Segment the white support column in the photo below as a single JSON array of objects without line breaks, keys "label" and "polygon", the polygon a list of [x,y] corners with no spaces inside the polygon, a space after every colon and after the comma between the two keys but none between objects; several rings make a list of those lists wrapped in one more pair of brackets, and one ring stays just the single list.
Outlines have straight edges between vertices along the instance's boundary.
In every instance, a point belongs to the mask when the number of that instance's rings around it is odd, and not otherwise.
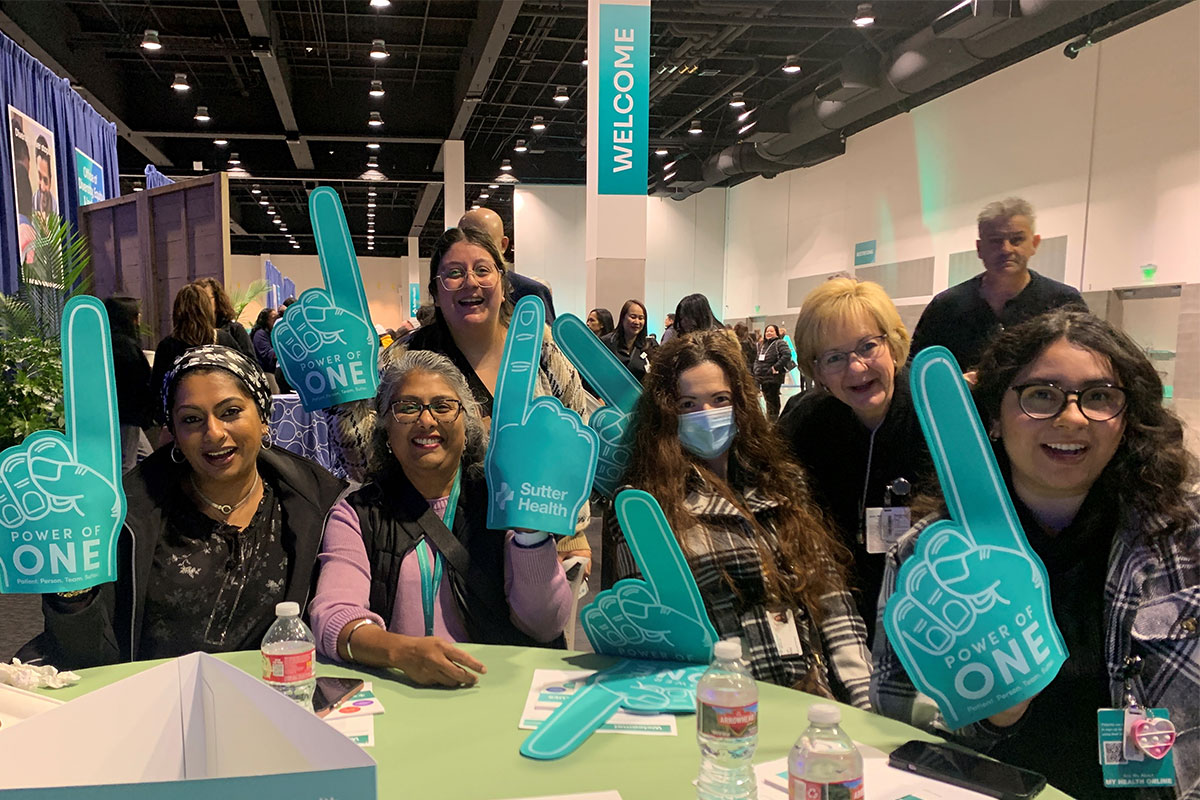
[{"label": "white support column", "polygon": [[587,306],[610,308],[615,315],[626,299],[645,297],[647,189],[650,0],[588,0],[587,187],[585,255],[587,267]]},{"label": "white support column", "polygon": [[465,196],[465,157],[464,142],[460,140],[446,140],[443,145],[444,205],[444,225],[446,229],[456,226],[466,209]]}]

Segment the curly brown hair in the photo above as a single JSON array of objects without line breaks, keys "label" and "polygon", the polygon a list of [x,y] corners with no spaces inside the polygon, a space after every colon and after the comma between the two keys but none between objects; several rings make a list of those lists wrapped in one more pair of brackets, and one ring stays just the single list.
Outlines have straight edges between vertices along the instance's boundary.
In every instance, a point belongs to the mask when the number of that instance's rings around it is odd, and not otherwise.
[{"label": "curly brown hair", "polygon": [[[624,478],[627,484],[651,493],[658,501],[677,538],[700,523],[685,507],[690,478],[698,471],[707,484],[740,509],[757,534],[756,541],[762,560],[769,604],[797,604],[820,621],[820,597],[831,591],[846,589],[846,567],[851,555],[834,537],[826,520],[813,502],[801,469],[786,453],[783,443],[760,409],[756,382],[748,371],[741,348],[726,331],[715,329],[677,336],[661,347],[651,365],[634,417],[631,459]],[[700,458],[683,449],[678,436],[678,379],[682,372],[708,361],[724,371],[730,385],[737,433],[729,451],[728,481],[720,478]],[[751,487],[779,504],[771,517],[774,539],[761,529],[740,497]]]},{"label": "curly brown hair", "polygon": [[[1099,478],[1115,491],[1122,503],[1149,517],[1165,518],[1167,525],[1159,529],[1164,535],[1187,528],[1194,513],[1186,499],[1196,468],[1195,458],[1185,449],[1182,422],[1162,404],[1163,386],[1158,373],[1134,339],[1098,317],[1078,311],[1055,310],[1001,331],[982,355],[973,394],[985,430],[991,430],[1000,413],[1001,402],[1020,371],[1035,362],[1049,345],[1063,339],[1107,358],[1115,372],[1117,381],[1126,392],[1125,431],[1121,443]],[[995,447],[998,460],[1007,458],[1002,445]]]},{"label": "curly brown hair", "polygon": [[197,282],[186,285],[180,289],[174,300],[172,315],[172,335],[191,347],[213,344],[215,340],[215,319],[212,300],[208,290]]},{"label": "curly brown hair", "polygon": [[223,327],[237,318],[236,311],[229,296],[221,282],[212,277],[198,279],[195,283],[209,290],[213,299],[216,322],[216,327]]}]

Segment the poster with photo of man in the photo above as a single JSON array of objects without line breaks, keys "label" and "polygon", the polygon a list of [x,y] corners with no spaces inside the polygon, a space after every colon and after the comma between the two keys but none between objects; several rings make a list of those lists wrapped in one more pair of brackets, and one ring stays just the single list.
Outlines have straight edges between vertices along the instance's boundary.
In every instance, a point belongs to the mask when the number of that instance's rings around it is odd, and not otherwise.
[{"label": "poster with photo of man", "polygon": [[10,136],[12,154],[14,187],[17,215],[17,229],[21,263],[31,263],[33,256],[32,248],[34,237],[32,222],[34,213],[59,213],[58,188],[55,167],[54,136],[51,131],[14,107],[9,106]]}]

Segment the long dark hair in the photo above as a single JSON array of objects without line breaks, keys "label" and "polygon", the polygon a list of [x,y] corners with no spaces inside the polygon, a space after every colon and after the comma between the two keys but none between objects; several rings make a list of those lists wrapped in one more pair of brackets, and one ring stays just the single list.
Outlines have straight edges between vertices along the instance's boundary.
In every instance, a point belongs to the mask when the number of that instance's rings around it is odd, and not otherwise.
[{"label": "long dark hair", "polygon": [[674,318],[674,329],[680,334],[707,330],[720,327],[706,296],[698,292],[685,297],[678,302]]},{"label": "long dark hair", "polygon": [[611,312],[607,308],[593,308],[589,313],[589,316],[594,314],[599,322],[601,327],[601,332],[597,336],[603,336],[612,332],[615,328]]},{"label": "long dark hair", "polygon": [[464,242],[478,246],[486,250],[500,273],[500,282],[497,289],[503,293],[503,298],[500,313],[501,324],[506,328],[511,318],[514,305],[511,299],[511,286],[508,275],[507,265],[497,245],[486,233],[470,228],[450,228],[445,231],[435,244],[430,260],[430,270],[427,288],[433,301],[435,320],[444,324],[444,319],[441,311],[437,304],[438,294],[441,288],[437,277],[441,263],[449,249],[457,243]]},{"label": "long dark hair", "polygon": [[647,335],[647,327],[646,323],[648,322],[646,308],[642,301],[635,299],[629,299],[623,305],[615,329],[621,343],[625,343],[626,335],[624,325],[625,318],[630,308],[635,305],[639,307],[642,311],[644,319],[643,326],[635,337],[631,347],[643,347],[645,343]]},{"label": "long dark hair", "polygon": [[186,285],[180,289],[174,300],[172,316],[172,336],[191,347],[213,344],[215,340],[215,318],[212,299],[208,289],[197,282]]},{"label": "long dark hair", "polygon": [[[649,370],[634,418],[631,459],[625,475],[626,482],[655,496],[677,537],[700,523],[686,508],[689,480],[697,470],[709,485],[737,507],[760,535],[754,537],[762,559],[769,603],[792,602],[799,604],[820,621],[820,596],[845,587],[845,566],[851,556],[833,535],[810,495],[801,469],[787,454],[781,439],[760,409],[756,382],[747,369],[741,348],[724,329],[677,336],[661,347]],[[675,432],[678,427],[678,380],[681,372],[708,361],[721,368],[730,383],[737,434],[729,452],[729,481],[722,480],[699,458],[683,449]],[[764,537],[739,496],[751,487],[780,504],[773,515],[776,542]]]},{"label": "long dark hair", "polygon": [[139,300],[133,297],[115,295],[103,300],[107,312],[111,332],[114,337],[121,336],[137,340],[139,336],[138,329],[138,319],[140,312]]},{"label": "long dark hair", "polygon": [[213,299],[216,327],[223,327],[236,319],[236,311],[229,296],[221,282],[211,277],[197,279],[196,283],[210,291]]},{"label": "long dark hair", "polygon": [[[1105,321],[1088,313],[1058,309],[1001,331],[982,355],[973,394],[985,430],[990,430],[998,418],[1002,400],[1019,373],[1034,362],[1051,344],[1062,339],[1091,351],[1107,359],[1126,394],[1125,430],[1121,443],[1100,476],[1125,504],[1146,517],[1160,516],[1168,520],[1163,533],[1167,534],[1185,529],[1195,514],[1186,500],[1190,480],[1195,474],[1195,460],[1185,448],[1182,423],[1162,402],[1163,386],[1157,371],[1134,340]],[[1002,464],[1007,459],[1002,443],[995,447]]]}]

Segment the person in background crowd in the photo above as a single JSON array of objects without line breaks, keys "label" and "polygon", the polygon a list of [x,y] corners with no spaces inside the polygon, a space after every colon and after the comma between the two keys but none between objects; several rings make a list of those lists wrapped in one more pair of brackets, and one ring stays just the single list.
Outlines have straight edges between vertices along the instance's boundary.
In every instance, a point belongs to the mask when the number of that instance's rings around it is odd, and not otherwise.
[{"label": "person in background crowd", "polygon": [[256,357],[257,362],[264,371],[269,375],[274,373],[278,366],[277,358],[271,338],[271,332],[279,316],[274,308],[264,308],[260,312],[250,334]]},{"label": "person in background crowd", "polygon": [[228,333],[234,342],[234,346],[251,360],[257,360],[257,355],[255,347],[251,341],[249,335],[241,323],[237,321],[237,314],[230,298],[221,282],[211,277],[198,279],[197,283],[209,291],[213,301],[216,321],[215,327]]},{"label": "person in background crowd", "polygon": [[664,319],[664,328],[660,343],[664,344],[676,335],[676,331],[674,326],[675,322],[675,315],[669,312]]},{"label": "person in background crowd", "polygon": [[[184,285],[176,294],[173,305],[172,322],[172,331],[159,342],[154,357],[150,387],[151,398],[160,397],[164,378],[178,357],[191,348],[215,343],[234,348],[232,336],[224,330],[218,332],[215,327],[215,316],[211,292],[197,283]],[[155,424],[163,424],[165,420],[160,402],[152,402]]]},{"label": "person in background crowd", "polygon": [[[510,240],[505,234],[502,220],[496,212],[488,208],[480,208],[467,211],[459,220],[458,228],[474,230],[483,233],[493,241],[502,257],[508,252]],[[547,324],[552,323],[556,316],[550,289],[542,283],[509,269],[506,273],[508,297],[514,305],[524,296],[533,295],[537,296],[542,300],[545,307],[545,317]]]},{"label": "person in background crowd", "polygon": [[798,367],[796,348],[785,326],[778,324],[777,329],[780,337],[788,347],[790,360],[788,369],[785,375],[785,383],[797,386],[800,382],[800,375]]},{"label": "person in background crowd", "polygon": [[[1128,658],[1141,658],[1141,672],[1132,677],[1132,695],[1143,708],[1166,708],[1178,734],[1174,747],[1175,796],[1191,798],[1200,795],[1200,643],[1195,633],[1196,598],[1200,596],[1200,496],[1196,492],[1195,458],[1185,450],[1182,423],[1163,405],[1161,377],[1135,341],[1103,320],[1086,313],[1056,310],[1000,332],[980,360],[973,395],[1028,543],[1045,566],[1053,615],[1070,656],[1051,684],[1038,695],[980,722],[952,732],[952,736],[1009,763],[1043,773],[1051,783],[1076,797],[1106,797],[1097,756],[1097,709],[1125,707],[1124,667]],[[875,636],[873,698],[877,709],[888,716],[945,733],[946,724],[931,699],[917,693],[882,628]],[[928,524],[945,515],[945,507],[919,522],[888,554],[879,614],[895,589],[897,570],[912,554]]]},{"label": "person in background crowd", "polygon": [[35,163],[37,175],[37,190],[34,194],[33,201],[35,211],[47,214],[53,214],[58,212],[55,196],[53,192],[53,166],[51,162],[49,144],[44,136],[38,136],[35,143]]},{"label": "person in background crowd", "polygon": [[136,466],[139,454],[148,455],[151,449],[144,431],[153,425],[153,397],[150,390],[152,370],[140,344],[140,314],[139,301],[135,298],[123,296],[111,296],[104,301],[109,321],[112,340],[113,361],[121,436],[122,458],[122,471],[126,472]]},{"label": "person in background crowd", "polygon": [[907,506],[918,493],[935,492],[937,486],[924,437],[911,402],[906,363],[910,338],[892,301],[877,283],[837,277],[817,286],[804,300],[796,323],[799,366],[817,388],[791,398],[779,421],[780,434],[810,478],[813,497],[854,559],[849,578],[860,613],[873,639],[886,550],[911,526]]},{"label": "person in background crowd", "polygon": [[[709,616],[720,638],[739,636],[755,678],[868,708],[869,664],[865,629],[844,586],[844,551],[812,508],[801,469],[787,457],[781,441],[760,412],[753,379],[744,366],[741,350],[725,332],[713,330],[679,336],[663,347],[653,363],[635,413],[630,461],[625,478],[629,486],[647,491],[658,500],[693,573]],[[619,578],[632,577],[638,572],[623,536],[618,530],[616,554]]]},{"label": "person in background crowd", "polygon": [[674,316],[673,329],[676,335],[718,328],[721,326],[712,311],[710,303],[705,295],[699,293],[695,293],[685,297],[679,301]]},{"label": "person in background crowd", "polygon": [[596,336],[601,338],[611,333],[614,329],[614,324],[611,312],[605,308],[594,308],[588,314],[586,321],[586,325]]},{"label": "person in background crowd", "polygon": [[912,356],[929,346],[940,345],[949,348],[964,371],[972,370],[983,350],[999,331],[1052,309],[1066,307],[1087,312],[1087,306],[1076,289],[1041,275],[1027,267],[1038,248],[1040,236],[1035,233],[1035,216],[1032,206],[1023,199],[1011,197],[984,207],[978,217],[977,253],[984,266],[984,272],[935,296],[922,314],[914,332],[911,351]]},{"label": "person in background crowd", "polygon": [[275,603],[291,599],[304,607],[311,590],[324,519],[347,486],[311,461],[270,446],[269,425],[270,396],[262,370],[235,349],[209,344],[185,352],[166,376],[161,405],[175,442],[153,454],[123,478],[127,504],[117,581],[77,592],[44,595],[45,634],[30,644],[57,667],[74,669],[119,662],[174,657],[199,650],[210,653],[257,649],[265,632],[275,619]]},{"label": "person in background crowd", "polygon": [[748,326],[743,322],[738,322],[734,327],[734,333],[737,338],[744,355],[748,371],[753,375],[757,352],[757,345],[749,333]]},{"label": "person in background crowd", "polygon": [[[544,532],[488,530],[486,516],[489,500],[482,464],[488,436],[466,379],[445,356],[429,351],[408,351],[385,368],[377,396],[370,482],[334,507],[326,525],[319,578],[311,614],[318,647],[328,657],[372,666],[401,668],[416,684],[473,685],[485,666],[451,644],[465,641],[529,646],[562,645],[564,627],[570,623],[571,591],[550,537]],[[437,585],[426,588],[424,575],[431,570]]]},{"label": "person in background crowd", "polygon": [[764,336],[758,347],[753,373],[765,400],[767,419],[772,422],[778,417],[780,410],[780,392],[784,377],[791,359],[790,352],[786,344],[779,336],[777,326],[769,323],[764,330]]},{"label": "person in background crowd", "polygon": [[646,312],[644,304],[634,298],[624,302],[616,328],[602,339],[605,345],[627,368],[634,377],[641,381],[648,371],[657,343],[646,335]]}]

